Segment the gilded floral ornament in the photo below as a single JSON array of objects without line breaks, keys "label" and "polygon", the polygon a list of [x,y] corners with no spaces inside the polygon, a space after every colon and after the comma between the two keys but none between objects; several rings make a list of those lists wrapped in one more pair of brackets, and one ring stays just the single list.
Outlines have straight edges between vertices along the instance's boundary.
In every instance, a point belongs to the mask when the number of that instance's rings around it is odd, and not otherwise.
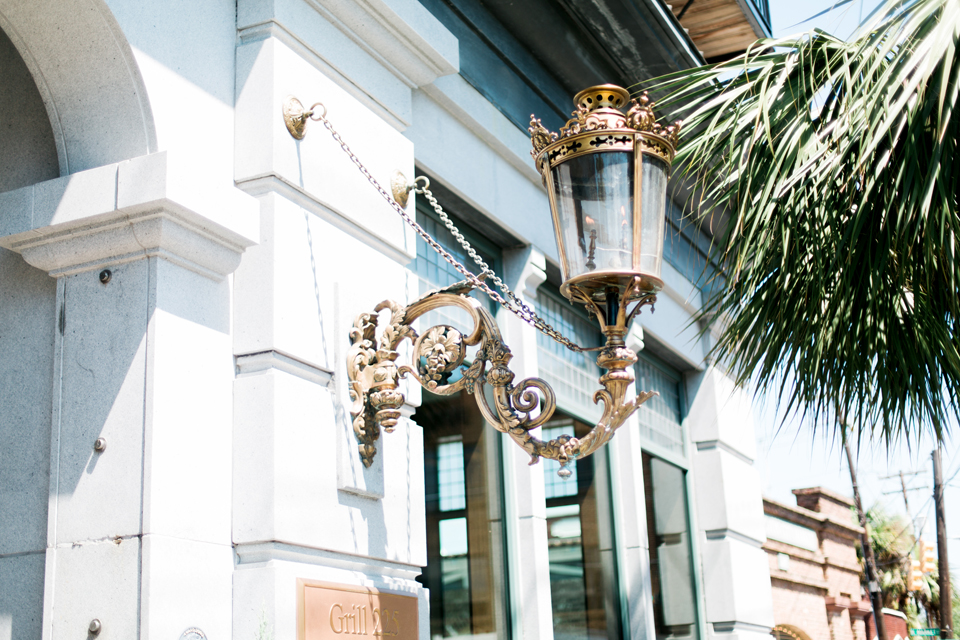
[{"label": "gilded floral ornament", "polygon": [[654,132],[654,128],[656,124],[656,120],[653,109],[653,105],[650,101],[648,96],[645,92],[639,99],[635,99],[631,101],[632,106],[627,113],[626,124],[630,127],[639,131],[643,131]]},{"label": "gilded floral ornament", "polygon": [[534,149],[533,154],[535,155],[544,148],[557,140],[557,134],[549,131],[542,125],[541,120],[531,115],[531,121],[528,130],[530,134]]},{"label": "gilded floral ornament", "polygon": [[445,376],[453,371],[463,362],[465,355],[462,334],[454,328],[446,325],[432,327],[415,345],[415,352],[419,357],[420,364],[419,369],[420,378],[425,381],[428,389],[433,389],[443,380]]},{"label": "gilded floral ornament", "polygon": [[[664,128],[655,119],[654,104],[646,93],[631,101],[627,90],[611,85],[600,85],[581,92],[574,99],[577,107],[558,134],[547,130],[535,116],[531,115],[530,131],[533,149],[532,154],[541,172],[575,156],[607,150],[631,150],[638,144],[641,151],[655,155],[670,164],[675,153],[681,126],[680,120]],[[630,104],[626,114],[621,110]]]},{"label": "gilded floral ornament", "polygon": [[[459,283],[450,288],[429,293],[406,308],[388,300],[377,306],[374,313],[360,314],[350,332],[351,346],[347,356],[354,426],[363,463],[369,467],[373,462],[381,429],[389,432],[396,425],[404,398],[398,387],[401,378],[410,378],[432,392],[441,395],[450,395],[462,390],[473,394],[485,419],[498,430],[507,434],[531,456],[531,465],[541,458],[555,459],[561,464],[560,476],[570,476],[567,464],[592,453],[608,441],[638,407],[656,393],[642,392],[627,401],[628,389],[634,379],[632,368],[636,361],[635,353],[623,345],[621,334],[615,331],[612,340],[600,353],[597,364],[608,371],[599,379],[603,387],[595,395],[595,402],[603,401],[604,411],[597,425],[581,439],[566,434],[544,442],[530,432],[548,421],[556,408],[555,394],[546,382],[537,378],[527,378],[514,383],[516,375],[508,368],[513,355],[505,343],[492,316],[475,298],[466,295],[471,286]],[[424,314],[439,307],[457,307],[467,312],[474,324],[468,335],[448,325],[432,326],[419,337],[411,324]],[[410,364],[397,365],[399,343],[408,338],[414,343]],[[380,312],[389,309],[392,316],[376,339]],[[478,346],[471,363],[463,364],[468,346]]]}]

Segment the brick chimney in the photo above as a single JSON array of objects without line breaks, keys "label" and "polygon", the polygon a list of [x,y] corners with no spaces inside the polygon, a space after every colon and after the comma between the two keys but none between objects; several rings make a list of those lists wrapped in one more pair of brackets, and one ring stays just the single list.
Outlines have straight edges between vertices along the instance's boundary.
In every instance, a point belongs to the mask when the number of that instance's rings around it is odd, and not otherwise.
[{"label": "brick chimney", "polygon": [[832,520],[846,524],[850,524],[853,517],[851,509],[854,505],[853,500],[840,494],[821,487],[797,489],[791,491],[796,497],[797,506],[820,513]]}]

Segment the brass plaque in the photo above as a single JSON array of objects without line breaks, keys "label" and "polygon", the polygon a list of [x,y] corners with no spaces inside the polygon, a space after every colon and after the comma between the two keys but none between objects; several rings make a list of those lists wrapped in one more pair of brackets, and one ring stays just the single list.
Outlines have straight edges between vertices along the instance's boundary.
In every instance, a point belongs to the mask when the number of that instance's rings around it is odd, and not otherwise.
[{"label": "brass plaque", "polygon": [[325,640],[350,636],[363,636],[401,640],[418,640],[418,599],[414,596],[372,588],[297,579],[299,640]]}]

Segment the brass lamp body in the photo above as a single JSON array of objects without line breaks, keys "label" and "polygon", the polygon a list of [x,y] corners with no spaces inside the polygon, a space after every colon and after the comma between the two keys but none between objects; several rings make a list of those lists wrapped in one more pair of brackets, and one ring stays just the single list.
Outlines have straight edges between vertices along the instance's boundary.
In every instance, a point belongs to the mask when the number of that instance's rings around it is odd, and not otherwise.
[{"label": "brass lamp body", "polygon": [[[359,315],[350,334],[352,344],[346,358],[355,431],[363,464],[372,465],[381,431],[393,431],[405,399],[399,388],[400,378],[412,379],[431,392],[445,396],[461,391],[473,394],[487,422],[508,435],[531,456],[531,465],[543,457],[559,461],[561,477],[569,476],[568,463],[591,454],[607,442],[636,409],[657,393],[644,391],[627,399],[637,355],[624,344],[630,322],[643,305],[652,303],[663,284],[659,277],[662,254],[666,180],[679,132],[679,123],[663,129],[656,123],[647,96],[630,102],[628,91],[610,84],[585,89],[574,98],[578,109],[558,134],[547,131],[535,117],[531,121],[533,155],[548,192],[564,276],[561,292],[573,302],[582,303],[597,317],[607,341],[596,360],[604,371],[594,402],[604,401],[603,414],[595,426],[581,439],[566,434],[544,443],[531,432],[548,421],[556,408],[555,393],[545,381],[533,377],[514,383],[515,375],[509,368],[511,353],[490,313],[468,293],[477,284],[468,280],[428,294],[406,307],[392,301],[384,301],[372,312]],[[447,305],[465,310],[475,325],[470,329],[440,325],[417,332],[412,323],[427,312]],[[410,339],[413,353],[406,363],[398,365],[401,342]],[[467,346],[479,347],[469,364],[464,364]],[[382,323],[381,312],[389,312],[389,319]]]}]

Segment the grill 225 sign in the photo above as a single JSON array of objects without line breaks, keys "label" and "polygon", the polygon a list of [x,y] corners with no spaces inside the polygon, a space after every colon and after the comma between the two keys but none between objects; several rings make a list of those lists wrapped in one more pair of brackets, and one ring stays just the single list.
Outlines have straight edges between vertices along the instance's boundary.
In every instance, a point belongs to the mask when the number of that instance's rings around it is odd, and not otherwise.
[{"label": "grill 225 sign", "polygon": [[297,583],[299,640],[325,640],[347,636],[364,636],[372,638],[390,638],[394,640],[418,639],[418,602],[415,596],[378,589],[348,585],[326,583],[299,579]]}]

